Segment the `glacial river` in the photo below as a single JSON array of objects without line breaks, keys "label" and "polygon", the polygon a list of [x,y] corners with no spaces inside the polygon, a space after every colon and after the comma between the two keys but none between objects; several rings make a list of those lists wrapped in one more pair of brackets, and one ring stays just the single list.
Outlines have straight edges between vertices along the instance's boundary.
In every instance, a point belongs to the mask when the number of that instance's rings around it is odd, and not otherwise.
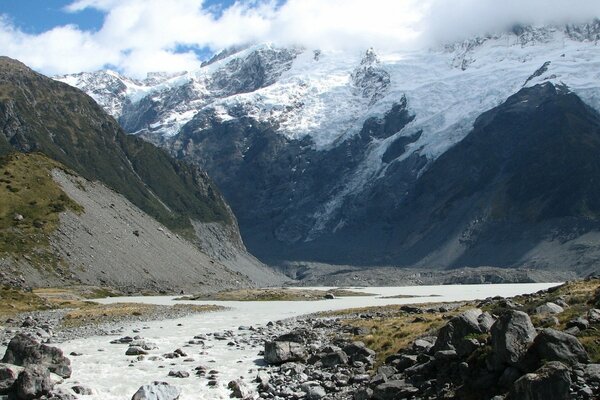
[{"label": "glacial river", "polygon": [[[395,287],[371,287],[358,290],[378,296],[338,298],[332,300],[285,302],[188,302],[199,304],[214,304],[227,306],[228,310],[192,316],[179,319],[129,324],[119,336],[101,336],[69,341],[59,345],[67,355],[74,351],[83,355],[71,358],[74,374],[62,386],[67,388],[79,383],[94,389],[94,394],[81,398],[98,400],[129,399],[141,385],[156,381],[168,382],[182,389],[181,400],[216,399],[229,399],[230,391],[225,387],[230,380],[242,377],[250,383],[256,375],[256,368],[262,364],[262,357],[256,355],[261,348],[233,348],[227,345],[228,341],[209,340],[205,349],[183,346],[196,335],[229,330],[237,331],[239,326],[263,325],[270,321],[295,317],[315,312],[369,306],[471,300],[500,295],[505,297],[535,292],[558,284],[545,283],[541,284],[462,285]],[[131,363],[136,358],[125,356],[126,345],[112,345],[110,341],[121,336],[137,334],[158,345],[159,349],[150,351],[150,355],[159,355],[181,348],[195,361],[186,363],[183,358],[154,361],[147,360]],[[168,296],[126,297],[102,299],[100,303],[129,302],[138,302],[167,305],[181,303]],[[193,367],[203,365],[219,371],[219,387],[209,388],[206,380],[195,377]],[[189,378],[174,378],[166,376],[170,370],[183,370],[191,372]],[[424,296],[400,299],[384,298],[397,295]]]}]

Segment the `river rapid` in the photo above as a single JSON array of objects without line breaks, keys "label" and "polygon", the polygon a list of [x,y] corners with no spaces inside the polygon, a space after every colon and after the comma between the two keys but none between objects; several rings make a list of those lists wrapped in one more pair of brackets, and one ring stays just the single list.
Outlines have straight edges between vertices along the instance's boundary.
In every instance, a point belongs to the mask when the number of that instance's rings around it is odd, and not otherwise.
[{"label": "river rapid", "polygon": [[[241,378],[249,384],[255,379],[257,368],[263,366],[262,357],[257,354],[263,348],[243,343],[255,333],[249,330],[239,330],[239,326],[260,326],[272,321],[292,318],[316,312],[370,306],[472,300],[496,296],[508,297],[520,294],[531,293],[557,285],[557,283],[536,284],[458,285],[395,287],[371,287],[352,290],[376,294],[376,296],[337,298],[332,300],[312,301],[231,302],[209,301],[185,301],[196,304],[214,304],[226,306],[228,310],[190,316],[178,319],[134,323],[123,326],[122,336],[139,335],[157,345],[158,349],[149,351],[150,355],[140,362],[134,357],[124,355],[128,345],[117,345],[108,343],[119,336],[99,336],[68,341],[57,345],[68,355],[72,352],[82,353],[78,356],[70,357],[73,369],[72,377],[60,385],[66,389],[78,383],[93,389],[94,394],[83,398],[97,400],[130,399],[140,386],[155,381],[164,381],[181,388],[181,400],[214,399],[229,399],[230,390],[226,387],[230,380]],[[100,303],[137,302],[167,305],[181,303],[168,296],[153,296],[149,297],[123,297],[100,299]],[[216,387],[207,387],[207,381],[194,376],[194,368],[199,364],[218,371],[219,383]],[[152,355],[160,356],[180,347],[188,356],[175,359],[150,360]],[[232,330],[240,346],[228,345],[229,340],[216,340],[212,334],[227,331]],[[206,335],[205,346],[185,346],[196,335]],[[187,371],[191,374],[188,378],[167,377],[170,370]],[[384,298],[398,295],[420,296],[408,298]]]}]

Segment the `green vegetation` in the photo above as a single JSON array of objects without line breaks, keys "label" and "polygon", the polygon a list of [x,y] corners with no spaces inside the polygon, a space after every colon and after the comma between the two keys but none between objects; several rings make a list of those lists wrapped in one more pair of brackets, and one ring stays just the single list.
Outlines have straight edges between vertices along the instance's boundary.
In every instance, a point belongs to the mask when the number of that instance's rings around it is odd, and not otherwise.
[{"label": "green vegetation", "polygon": [[53,308],[51,304],[44,299],[32,292],[20,290],[8,287],[0,287],[0,317],[5,318],[19,313],[32,311],[49,309]]},{"label": "green vegetation", "polygon": [[14,130],[9,143],[4,136],[0,137],[0,155],[12,150],[27,152],[34,149],[63,164],[88,180],[98,180],[120,193],[137,206],[174,231],[189,235],[194,232],[189,219],[207,222],[231,222],[228,210],[216,188],[207,176],[194,167],[171,158],[165,152],[146,142],[123,132],[115,120],[106,114],[94,100],[77,89],[35,73],[23,65],[13,60],[2,58],[0,62],[0,108],[11,112],[0,113],[0,123]]},{"label": "green vegetation", "polygon": [[[462,306],[445,313],[435,313],[413,314],[401,310],[402,305],[393,305],[381,307],[365,307],[320,313],[321,316],[342,318],[344,324],[358,328],[363,328],[367,333],[355,336],[353,340],[360,340],[377,353],[376,367],[382,364],[387,357],[410,345],[415,340],[423,336],[434,335],[446,323],[449,316],[453,316],[472,306],[472,304]],[[382,315],[371,319],[356,318],[360,314],[375,314]],[[429,308],[435,306],[432,302],[423,306]]]},{"label": "green vegetation", "polygon": [[59,261],[49,247],[49,238],[59,225],[59,214],[64,211],[82,212],[83,208],[67,196],[56,182],[52,179],[51,172],[54,168],[65,169],[61,165],[40,154],[26,154],[12,153],[0,159],[0,255],[7,255],[17,258],[24,257],[35,265],[51,267],[56,265]]}]

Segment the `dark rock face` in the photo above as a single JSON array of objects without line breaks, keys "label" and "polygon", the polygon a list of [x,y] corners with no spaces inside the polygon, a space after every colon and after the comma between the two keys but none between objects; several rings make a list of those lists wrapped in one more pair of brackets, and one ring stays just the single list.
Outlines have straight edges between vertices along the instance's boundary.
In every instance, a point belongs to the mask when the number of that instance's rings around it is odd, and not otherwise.
[{"label": "dark rock face", "polygon": [[485,332],[480,326],[478,318],[481,314],[481,310],[477,309],[471,309],[451,319],[445,326],[441,328],[434,347],[434,351],[447,350],[455,350],[466,336],[473,334],[477,334]]},{"label": "dark rock face", "polygon": [[304,348],[301,344],[293,342],[274,341],[265,343],[264,358],[267,363],[276,365],[281,364],[286,362],[304,360],[306,357],[306,352]]},{"label": "dark rock face", "polygon": [[3,57],[1,61],[0,86],[9,96],[0,101],[0,154],[10,150],[25,152],[41,152],[68,167],[87,179],[101,181],[130,200],[134,204],[170,228],[190,227],[188,217],[205,222],[217,221],[227,223],[233,221],[225,203],[215,186],[204,172],[171,158],[163,151],[139,139],[126,134],[92,99],[78,90],[34,72],[19,62]]},{"label": "dark rock face", "polygon": [[564,364],[554,361],[546,364],[541,368],[533,373],[526,374],[517,380],[509,396],[509,399],[520,400],[566,400],[571,398],[570,393],[571,380],[568,368]]},{"label": "dark rock face", "polygon": [[41,344],[29,336],[24,334],[18,334],[10,341],[2,361],[4,363],[12,364],[25,367],[34,365],[46,367],[50,371],[64,378],[69,378],[71,374],[70,360],[63,355],[62,350],[57,348]]},{"label": "dark rock face", "polygon": [[[373,140],[385,139],[399,131],[415,117],[408,112],[406,99],[402,98],[383,118],[372,118],[366,121],[360,134],[341,142],[330,150],[316,151],[310,139],[290,140],[275,131],[277,127],[246,117],[244,109],[236,110],[239,114],[236,119],[223,122],[208,110],[195,116],[168,145],[177,157],[193,161],[210,172],[211,176],[219,185],[237,215],[247,246],[257,255],[266,260],[301,259],[310,254],[337,259],[337,239],[330,243],[336,247],[316,248],[314,240],[339,223],[340,218],[344,219],[358,212],[364,214],[364,204],[368,203],[370,195],[350,200],[328,224],[321,229],[318,215],[332,196],[344,190],[345,185],[368,154],[369,143]],[[397,138],[386,155],[389,162],[403,154],[407,145],[417,140],[420,134]],[[379,203],[380,207],[385,202],[391,204],[397,201],[395,192],[382,188]],[[424,165],[425,159],[410,157],[405,163],[410,168]],[[389,186],[406,187],[406,183],[390,181]]]},{"label": "dark rock face", "polygon": [[2,364],[0,367],[0,394],[7,394],[12,388],[18,377],[19,373],[18,368],[8,364]]},{"label": "dark rock face", "polygon": [[525,312],[511,310],[500,316],[491,328],[491,341],[493,352],[493,358],[496,369],[502,369],[506,365],[515,366],[525,354],[529,346],[533,341],[537,334],[529,316]]},{"label": "dark rock face", "polygon": [[[316,151],[309,139],[291,140],[277,133],[277,127],[252,120],[242,106],[229,112],[235,119],[223,122],[209,111],[199,113],[167,145],[177,157],[193,161],[211,173],[238,216],[242,233],[250,250],[265,260],[275,262],[291,260],[371,265],[377,264],[407,266],[424,265],[442,267],[492,265],[506,267],[527,265],[526,253],[544,241],[567,241],[589,231],[600,230],[600,191],[591,183],[600,173],[594,154],[600,151],[600,120],[594,111],[566,89],[547,84],[523,89],[501,105],[482,114],[467,137],[432,162],[415,152],[399,161],[408,145],[419,138],[420,132],[398,136],[381,156],[386,171],[362,187],[344,192],[369,156],[369,144],[374,140],[384,140],[405,127],[414,118],[404,97],[381,119],[366,120],[360,133],[337,143],[333,147]],[[542,267],[553,267],[548,260],[535,261]],[[579,264],[582,270],[593,267],[589,260]]]},{"label": "dark rock face", "polygon": [[48,369],[38,365],[29,365],[20,373],[16,383],[16,390],[19,400],[29,400],[38,398],[50,392],[53,387]]},{"label": "dark rock face", "polygon": [[566,333],[549,328],[547,328],[538,334],[528,352],[527,357],[528,366],[535,361],[540,362],[541,360],[548,361],[558,361],[568,365],[573,365],[577,363],[585,363],[589,361],[588,354],[576,337]]}]

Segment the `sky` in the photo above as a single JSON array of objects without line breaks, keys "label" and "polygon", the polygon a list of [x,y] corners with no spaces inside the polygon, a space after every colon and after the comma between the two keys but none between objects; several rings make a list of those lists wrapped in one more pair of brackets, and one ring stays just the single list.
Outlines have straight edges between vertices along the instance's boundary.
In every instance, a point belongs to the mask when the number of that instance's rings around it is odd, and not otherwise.
[{"label": "sky", "polygon": [[134,77],[144,77],[147,72],[158,71],[171,72],[196,69],[214,53],[231,46],[260,42],[270,42],[280,46],[297,45],[315,49],[347,51],[363,51],[370,46],[382,51],[412,50],[464,39],[471,36],[508,30],[515,25],[581,23],[600,17],[600,0],[594,0],[72,0],[0,0],[0,54],[19,59],[33,68],[48,75],[64,74],[110,68]]}]

